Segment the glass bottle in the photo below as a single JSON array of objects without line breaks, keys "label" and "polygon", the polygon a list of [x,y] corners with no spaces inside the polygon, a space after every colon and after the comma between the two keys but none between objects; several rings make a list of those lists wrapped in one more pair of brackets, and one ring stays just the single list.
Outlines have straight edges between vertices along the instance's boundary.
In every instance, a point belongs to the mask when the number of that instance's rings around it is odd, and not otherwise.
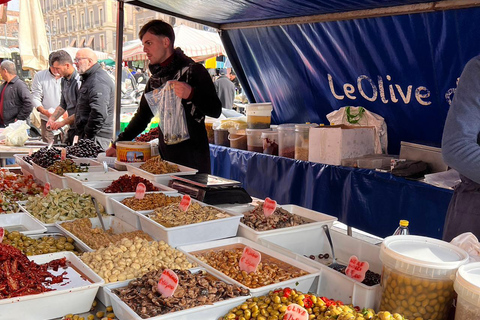
[{"label": "glass bottle", "polygon": [[410,234],[408,226],[409,226],[409,221],[407,220],[400,220],[399,225],[399,226],[393,234],[394,235],[408,235]]}]

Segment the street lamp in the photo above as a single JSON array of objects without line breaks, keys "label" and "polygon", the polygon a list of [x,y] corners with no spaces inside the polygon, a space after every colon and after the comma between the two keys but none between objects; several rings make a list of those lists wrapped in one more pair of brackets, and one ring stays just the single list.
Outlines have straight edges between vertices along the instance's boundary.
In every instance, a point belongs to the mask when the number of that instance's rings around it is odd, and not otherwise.
[{"label": "street lamp", "polygon": [[56,34],[56,26],[53,26],[53,30],[51,30],[50,26],[47,24],[45,24],[46,31],[49,38],[50,51],[52,51],[52,35],[55,36]]}]

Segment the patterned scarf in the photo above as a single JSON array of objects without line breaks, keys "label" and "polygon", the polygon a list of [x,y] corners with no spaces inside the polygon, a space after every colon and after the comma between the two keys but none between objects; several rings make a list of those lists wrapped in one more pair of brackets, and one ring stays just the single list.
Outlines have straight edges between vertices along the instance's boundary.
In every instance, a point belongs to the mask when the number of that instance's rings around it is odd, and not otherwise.
[{"label": "patterned scarf", "polygon": [[174,50],[173,58],[172,62],[166,66],[163,67],[159,64],[152,64],[148,67],[152,75],[149,82],[149,91],[160,87],[168,81],[173,79],[177,72],[186,66],[195,63],[192,59],[185,55],[183,51],[179,47]]}]

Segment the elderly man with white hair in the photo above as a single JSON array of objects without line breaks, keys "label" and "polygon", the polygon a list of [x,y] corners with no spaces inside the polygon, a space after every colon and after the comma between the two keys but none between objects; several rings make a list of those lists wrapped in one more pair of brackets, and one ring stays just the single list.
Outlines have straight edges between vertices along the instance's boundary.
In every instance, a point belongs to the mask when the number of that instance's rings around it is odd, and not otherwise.
[{"label": "elderly man with white hair", "polygon": [[0,65],[0,74],[5,81],[0,87],[0,128],[5,127],[18,120],[27,120],[32,112],[33,106],[31,94],[26,84],[18,77],[15,64],[9,60],[3,60]]},{"label": "elderly man with white hair", "polygon": [[74,62],[81,77],[81,86],[78,93],[75,115],[75,125],[76,135],[81,139],[88,139],[93,140],[104,149],[107,149],[113,136],[113,120],[115,89],[113,80],[109,76],[106,71],[101,68],[96,55],[90,48],[84,48],[77,51]]}]

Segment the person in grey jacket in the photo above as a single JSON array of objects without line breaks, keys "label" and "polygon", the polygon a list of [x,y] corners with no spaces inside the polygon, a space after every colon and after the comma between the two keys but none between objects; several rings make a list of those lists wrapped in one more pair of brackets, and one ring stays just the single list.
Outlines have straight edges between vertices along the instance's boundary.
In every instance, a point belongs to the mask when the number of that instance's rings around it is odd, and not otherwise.
[{"label": "person in grey jacket", "polygon": [[465,232],[471,232],[480,239],[480,119],[480,56],[476,56],[469,61],[462,72],[454,97],[447,116],[442,139],[442,153],[445,163],[460,173],[461,183],[455,186],[454,194],[450,203],[447,213],[444,227],[443,240],[450,241],[455,237]]},{"label": "person in grey jacket", "polygon": [[30,91],[27,86],[17,75],[15,64],[9,60],[4,60],[0,65],[0,74],[5,81],[0,87],[0,127],[5,127],[18,120],[28,120],[33,109],[33,105]]},{"label": "person in grey jacket", "polygon": [[78,72],[81,76],[82,84],[78,92],[77,103],[75,114],[75,130],[80,139],[88,139],[93,140],[105,150],[107,149],[113,137],[113,119],[115,90],[114,83],[106,71],[102,69],[94,52],[90,48],[85,48],[77,51],[76,57],[74,61],[77,67]]},{"label": "person in grey jacket", "polygon": [[233,82],[227,77],[226,73],[226,69],[222,69],[220,72],[220,76],[214,83],[217,94],[219,98],[222,103],[222,107],[226,109],[232,109],[234,101],[235,95],[235,86]]}]

